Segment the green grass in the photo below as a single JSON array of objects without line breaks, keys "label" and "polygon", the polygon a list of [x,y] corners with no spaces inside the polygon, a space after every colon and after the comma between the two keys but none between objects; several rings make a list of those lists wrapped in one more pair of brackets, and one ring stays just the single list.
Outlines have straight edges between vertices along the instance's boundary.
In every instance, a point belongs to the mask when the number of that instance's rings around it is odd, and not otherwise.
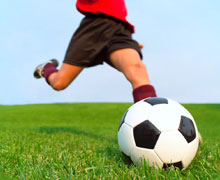
[{"label": "green grass", "polygon": [[220,105],[183,105],[193,114],[204,140],[194,160],[188,168],[182,172],[178,170],[171,169],[167,170],[158,170],[146,166],[141,168],[134,165],[128,166],[119,150],[117,142],[117,132],[121,117],[126,110],[131,104],[120,103],[116,104],[94,103],[88,104],[62,104],[40,105],[6,106],[0,106],[0,179],[6,179],[6,175],[9,179],[17,179],[21,180],[28,179],[53,179],[51,180],[60,179],[133,179],[214,179],[219,179],[220,165]]}]

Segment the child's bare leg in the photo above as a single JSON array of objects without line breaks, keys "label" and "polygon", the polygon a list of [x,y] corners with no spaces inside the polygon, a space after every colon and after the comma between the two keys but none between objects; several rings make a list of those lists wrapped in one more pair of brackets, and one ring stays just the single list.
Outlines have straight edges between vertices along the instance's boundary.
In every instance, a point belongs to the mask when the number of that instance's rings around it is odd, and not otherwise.
[{"label": "child's bare leg", "polygon": [[110,59],[113,64],[118,70],[122,72],[131,84],[133,88],[133,94],[135,103],[136,102],[140,100],[148,97],[152,97],[156,96],[156,93],[153,87],[150,83],[150,82],[146,67],[141,60],[139,54],[136,50],[129,48],[126,49],[120,49],[115,51],[110,54]]},{"label": "child's bare leg", "polygon": [[83,67],[71,65],[64,63],[62,65],[59,71],[55,68],[58,66],[58,61],[55,59],[51,59],[53,60],[50,60],[45,63],[38,65],[35,69],[34,73],[34,77],[38,79],[44,77],[48,84],[54,89],[58,91],[65,89],[78,75],[83,69]]},{"label": "child's bare leg", "polygon": [[125,75],[125,76],[132,85],[133,89],[145,84],[150,84],[150,82],[146,67],[141,60],[140,57],[139,53],[136,50],[132,49],[119,49],[121,50],[117,50],[112,53],[111,52],[110,58],[114,66]]},{"label": "child's bare leg", "polygon": [[79,74],[83,69],[83,67],[76,66],[63,63],[59,71],[57,72],[52,73],[48,78],[48,81],[52,88],[58,91],[65,89]]}]

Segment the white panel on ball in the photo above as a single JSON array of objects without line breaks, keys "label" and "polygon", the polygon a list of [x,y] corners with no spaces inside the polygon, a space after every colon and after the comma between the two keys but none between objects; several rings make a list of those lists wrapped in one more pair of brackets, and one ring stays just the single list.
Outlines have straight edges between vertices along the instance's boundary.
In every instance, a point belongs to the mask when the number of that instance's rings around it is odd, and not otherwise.
[{"label": "white panel on ball", "polygon": [[131,126],[132,127],[134,127],[144,121],[149,119],[149,114],[152,108],[153,107],[149,104],[143,101],[140,101],[136,103],[130,107],[127,114],[125,118],[125,122]]},{"label": "white panel on ball", "polygon": [[181,133],[177,130],[175,131],[163,132],[161,133],[159,138],[154,149],[154,150],[161,160],[165,163],[173,163],[178,162],[182,160],[186,151],[188,147],[188,143],[187,142]]},{"label": "white panel on ball", "polygon": [[196,139],[195,139],[190,143],[188,145],[187,149],[183,158],[182,161],[184,169],[189,166],[189,165],[194,158],[197,152],[199,144],[198,136],[197,135]]},{"label": "white panel on ball", "polygon": [[133,135],[133,129],[125,123],[123,123],[118,133],[118,141],[120,149],[120,150],[128,156],[130,156],[131,149],[135,147],[135,143]]},{"label": "white panel on ball", "polygon": [[180,113],[175,106],[170,106],[170,104],[161,104],[153,106],[152,110],[150,114],[149,119],[160,131],[168,131],[177,130],[178,128],[180,123],[181,115]]},{"label": "white panel on ball", "polygon": [[162,162],[154,151],[154,150],[147,149],[135,147],[132,151],[131,154],[131,158],[133,162],[139,165],[143,165],[145,159],[146,163],[149,163],[150,166],[153,166],[157,168],[162,168],[163,166],[163,162]]},{"label": "white panel on ball", "polygon": [[175,107],[178,112],[179,112],[181,116],[184,116],[189,118],[194,121],[194,119],[187,109],[183,106],[177,102],[170,99],[168,99],[168,104],[169,102],[170,106],[172,106],[173,109]]}]

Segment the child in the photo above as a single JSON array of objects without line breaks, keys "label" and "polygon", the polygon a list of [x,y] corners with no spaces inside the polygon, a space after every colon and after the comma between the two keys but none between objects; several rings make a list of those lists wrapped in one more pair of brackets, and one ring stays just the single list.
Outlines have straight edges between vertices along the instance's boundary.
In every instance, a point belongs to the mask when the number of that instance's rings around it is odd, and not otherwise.
[{"label": "child", "polygon": [[142,45],[139,45],[131,36],[134,31],[134,26],[126,20],[127,12],[124,0],[77,0],[76,6],[79,12],[85,15],[79,27],[74,34],[71,40],[62,65],[59,70],[55,69],[58,65],[58,61],[54,59],[47,62],[36,67],[34,74],[35,78],[39,78],[44,77],[48,84],[54,89],[58,91],[66,88],[79,74],[84,68],[94,66],[105,62],[123,73],[124,75],[131,84],[133,89],[133,94],[134,102],[150,97],[155,97],[156,93],[154,88],[150,83],[148,74],[145,66],[141,60],[142,56],[140,49]]}]

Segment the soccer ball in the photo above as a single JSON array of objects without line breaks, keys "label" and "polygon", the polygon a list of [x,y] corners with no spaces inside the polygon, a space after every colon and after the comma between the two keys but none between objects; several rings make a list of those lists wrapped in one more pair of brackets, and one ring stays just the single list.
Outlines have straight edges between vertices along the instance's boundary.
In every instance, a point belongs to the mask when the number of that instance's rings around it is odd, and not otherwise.
[{"label": "soccer ball", "polygon": [[191,114],[180,104],[170,99],[155,97],[139,101],[131,106],[124,115],[121,121],[118,133],[118,138],[119,148],[126,157],[131,159],[135,164],[142,165],[146,163],[157,168],[165,168],[172,166],[176,167],[182,170],[188,166],[194,158],[197,152],[199,144],[199,136],[196,124]]}]

